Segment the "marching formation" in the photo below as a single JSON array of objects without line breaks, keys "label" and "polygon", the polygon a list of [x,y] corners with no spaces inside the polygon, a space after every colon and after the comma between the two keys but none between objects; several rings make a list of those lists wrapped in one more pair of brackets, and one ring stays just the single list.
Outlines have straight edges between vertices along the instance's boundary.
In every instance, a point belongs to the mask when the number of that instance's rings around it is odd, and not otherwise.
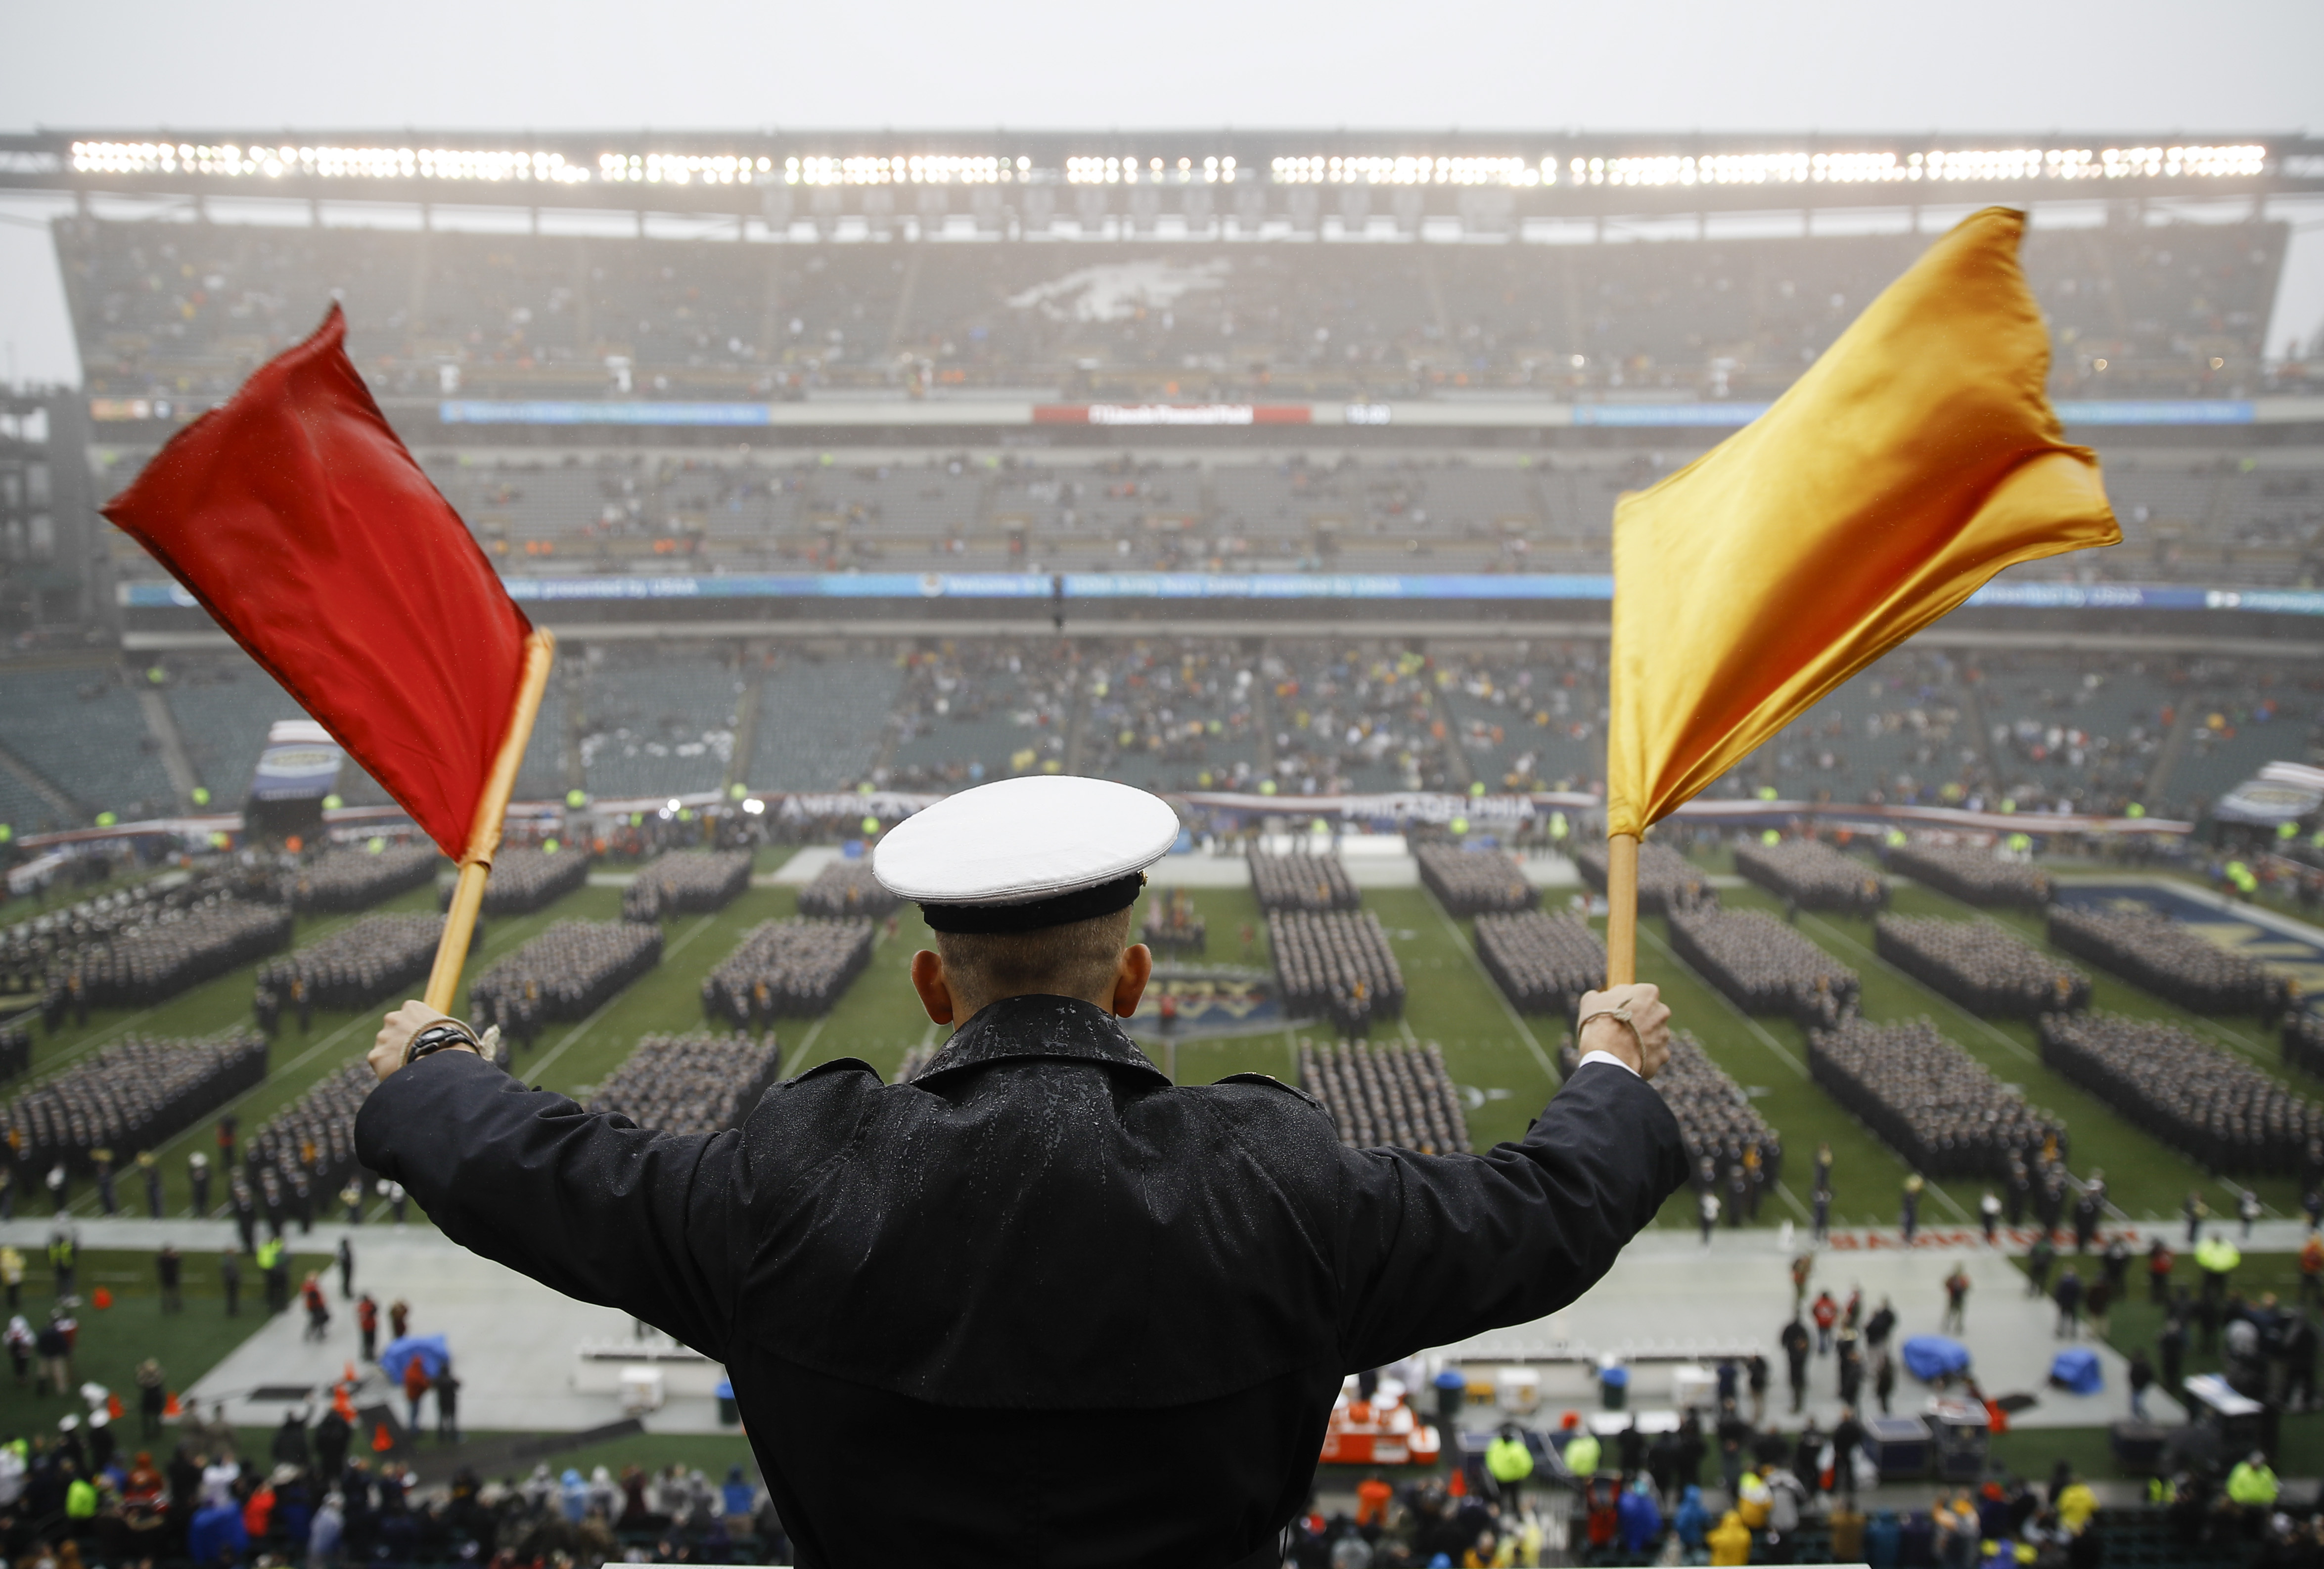
[{"label": "marching formation", "polygon": [[1360,1035],[1373,1020],[1399,1016],[1406,992],[1402,973],[1376,917],[1367,910],[1275,911],[1268,917],[1269,941],[1283,1007],[1295,1017],[1328,1019],[1352,1038]]},{"label": "marching formation", "polygon": [[642,1038],[631,1056],[599,1087],[588,1110],[624,1116],[641,1127],[677,1135],[707,1134],[737,1126],[779,1075],[780,1050],[774,1035],[690,1033],[675,1035],[655,1034]]},{"label": "marching formation", "polygon": [[1371,1045],[1363,1040],[1320,1045],[1303,1039],[1299,1046],[1300,1085],[1321,1101],[1333,1116],[1343,1144],[1358,1148],[1396,1146],[1427,1153],[1466,1151],[1470,1144],[1460,1096],[1446,1070],[1439,1047],[1433,1042],[1418,1047]]},{"label": "marching formation", "polygon": [[1821,947],[1766,911],[1716,911],[1674,912],[1668,919],[1672,949],[1749,1013],[1791,1015],[1804,1027],[1830,1026],[1855,1011],[1860,989],[1858,974],[1829,956]]},{"label": "marching formation", "polygon": [[[1678,1121],[1699,1186],[1708,1172],[1712,1182],[1738,1167],[1756,1171],[1764,1185],[1780,1177],[1783,1150],[1779,1134],[1761,1116],[1739,1084],[1712,1060],[1692,1031],[1678,1029],[1672,1032],[1669,1060],[1652,1083]],[[1561,1078],[1570,1078],[1579,1066],[1581,1052],[1569,1034],[1561,1042],[1557,1058]]]},{"label": "marching formation", "polygon": [[[576,852],[527,848],[503,848],[494,858],[484,894],[480,912],[488,917],[520,916],[540,909],[586,884],[589,871],[589,856]],[[448,908],[453,886],[447,883],[441,891],[438,907]]]},{"label": "marching formation", "polygon": [[583,1018],[658,964],[663,946],[659,926],[626,921],[562,920],[556,923],[476,977],[470,986],[472,1024],[480,1030],[496,1024],[519,1045],[528,1045],[541,1021]]},{"label": "marching formation", "polygon": [[2048,940],[2060,949],[2097,964],[2190,1011],[2202,1014],[2280,1012],[2285,1000],[2284,983],[2255,962],[2223,950],[2175,920],[2150,909],[2109,910],[2053,904],[2048,911]]},{"label": "marching formation", "polygon": [[434,846],[425,843],[372,850],[337,849],[327,851],[299,867],[286,881],[286,896],[290,906],[301,914],[336,913],[364,909],[391,896],[429,882],[446,863]]},{"label": "marching formation", "polygon": [[1871,867],[1817,838],[1789,838],[1774,844],[1742,844],[1734,850],[1736,870],[1742,877],[1766,889],[1802,909],[1835,910],[1863,916],[1886,907],[1890,893],[1886,881]]},{"label": "marching formation", "polygon": [[813,1016],[828,1011],[871,959],[874,932],[870,919],[835,920],[792,918],[763,921],[752,928],[701,983],[705,1017],[761,1031],[776,1018]]},{"label": "marching formation", "polygon": [[1875,923],[1875,948],[1878,955],[1982,1017],[2034,1019],[2046,1013],[2075,1011],[2089,1006],[2091,982],[2078,967],[2046,955],[2007,930],[1987,921],[1882,915]]},{"label": "marching formation", "polygon": [[1139,925],[1139,939],[1157,954],[1199,957],[1205,952],[1207,944],[1207,922],[1195,908],[1188,890],[1174,887],[1159,897],[1149,901]]},{"label": "marching formation", "polygon": [[2098,1012],[2044,1017],[2039,1029],[2043,1061],[2163,1141],[2174,1146],[2214,1171],[2238,1174],[2294,1174],[2301,1171],[2311,1142],[2324,1136],[2324,1112],[2238,1057],[2176,1025]]},{"label": "marching formation", "polygon": [[1539,897],[1515,860],[1499,849],[1471,850],[1450,844],[1425,844],[1415,848],[1420,879],[1454,917],[1532,909]]},{"label": "marching formation", "polygon": [[799,915],[822,918],[879,918],[897,909],[899,900],[875,880],[868,860],[840,860],[826,863],[799,892],[798,905]]},{"label": "marching formation", "polygon": [[648,923],[680,914],[708,913],[724,908],[748,889],[753,855],[747,850],[726,851],[688,850],[666,853],[641,870],[622,896],[622,917],[626,921]]},{"label": "marching formation", "polygon": [[1531,909],[1514,914],[1478,916],[1475,926],[1477,953],[1483,966],[1519,1012],[1573,1017],[1582,995],[1600,986],[1607,968],[1603,944],[1581,918]]},{"label": "marching formation", "polygon": [[151,1007],[194,985],[282,949],[290,940],[294,917],[287,908],[212,893],[189,906],[163,909],[148,924],[128,927],[108,940],[100,938],[80,946],[49,973],[42,1004],[43,1019],[52,1031],[60,1025],[69,1008],[78,1014],[97,1006]]},{"label": "marching formation", "polygon": [[285,1010],[304,1015],[311,1008],[350,1010],[368,1007],[427,975],[443,932],[443,915],[415,912],[372,915],[258,968],[254,1006],[262,1029],[270,1036]]},{"label": "marching formation", "polygon": [[313,1085],[291,1105],[277,1112],[250,1137],[245,1147],[245,1166],[252,1178],[263,1185],[270,1170],[281,1188],[290,1189],[303,1180],[311,1193],[325,1195],[337,1192],[341,1185],[360,1176],[355,1151],[354,1122],[377,1078],[366,1062],[358,1058]]},{"label": "marching formation", "polygon": [[217,1040],[161,1039],[134,1035],[106,1048],[90,1059],[23,1093],[0,1112],[0,1131],[20,1160],[35,1170],[53,1164],[87,1170],[103,1151],[116,1163],[180,1131],[200,1117],[265,1079],[268,1043],[254,1031],[236,1030]]},{"label": "marching formation", "polygon": [[1976,906],[2040,909],[2049,903],[2053,886],[2048,873],[2028,863],[1999,859],[1991,849],[1908,844],[1889,848],[1883,858],[1890,870],[1959,900]]},{"label": "marching formation", "polygon": [[2006,1084],[1927,1019],[1877,1024],[1856,1016],[1809,1033],[1809,1067],[1814,1081],[1920,1172],[1937,1177],[2003,1177],[2014,1158],[2032,1168],[2047,1157],[2062,1157],[2067,1132],[2061,1120],[2028,1106],[2020,1089]]},{"label": "marching formation", "polygon": [[1300,851],[1278,856],[1255,848],[1248,855],[1253,892],[1262,910],[1321,912],[1354,910],[1360,905],[1360,894],[1337,854],[1312,855]]},{"label": "marching formation", "polygon": [[[1637,854],[1637,909],[1642,915],[1666,915],[1673,911],[1716,905],[1716,896],[1702,870],[1666,845],[1649,840],[1639,844]],[[1608,854],[1603,843],[1591,842],[1574,850],[1572,857],[1583,882],[1599,893],[1607,891]]]}]

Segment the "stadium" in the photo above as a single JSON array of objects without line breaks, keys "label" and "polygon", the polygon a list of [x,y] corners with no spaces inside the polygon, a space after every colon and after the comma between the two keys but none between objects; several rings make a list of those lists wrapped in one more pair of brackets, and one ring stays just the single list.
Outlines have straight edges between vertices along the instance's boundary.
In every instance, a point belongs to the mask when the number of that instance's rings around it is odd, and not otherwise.
[{"label": "stadium", "polygon": [[[715,1363],[448,1248],[353,1151],[377,1017],[425,978],[453,872],[408,817],[146,552],[99,514],[163,445],[337,308],[372,396],[530,618],[560,641],[456,1011],[500,1029],[523,1080],[678,1132],[734,1127],[771,1084],[848,1057],[909,1079],[943,1043],[905,981],[928,928],[868,876],[867,846],[947,794],[1028,773],[1103,778],[1161,794],[1183,823],[1135,916],[1159,967],[1130,1032],[1179,1084],[1261,1072],[1312,1092],[1350,1145],[1482,1150],[1523,1136],[1571,1065],[1573,1004],[1601,980],[1613,508],[1760,417],[1938,235],[1987,205],[2033,212],[2022,260],[2051,333],[2050,394],[2070,439],[2097,450],[2124,542],[2017,568],[1819,703],[1655,830],[1641,872],[1641,964],[1685,1032],[1664,1090],[1695,1173],[1604,1286],[1567,1312],[1388,1370],[1463,1476],[1508,1419],[1558,1476],[1557,1412],[1644,1445],[1646,1413],[1714,1407],[1694,1379],[1779,1350],[1793,1254],[1819,1241],[1814,1289],[1894,1302],[1906,1335],[1935,1331],[1947,1272],[1973,1270],[1983,1394],[2010,1399],[2008,1432],[1949,1412],[1875,1465],[1899,1490],[2070,1464],[2122,1489],[2265,1442],[2286,1477],[2324,1472],[2312,1359],[2267,1307],[2267,1355],[2212,1332],[2131,1431],[2118,1391],[2172,1322],[2203,1223],[2242,1242],[2234,1303],[2306,1303],[2301,1252],[2324,1192],[2324,360],[2272,318],[2294,225],[2270,204],[2324,194],[2324,141],[2285,134],[1895,137],[1226,132],[588,135],[143,130],[0,134],[0,189],[69,198],[50,226],[86,385],[0,400],[0,821],[10,862],[0,928],[9,1237],[30,1255],[69,1214],[120,1306],[84,1315],[79,1375],[129,1397],[155,1343],[187,1411],[244,1430],[245,1457],[338,1387],[353,1337],[303,1341],[300,1314],[179,1330],[151,1288],[152,1248],[181,1246],[195,1297],[222,1292],[209,1252],[290,1227],[295,1275],[325,1266],[344,1224],[380,1303],[402,1296],[460,1352],[465,1445],[425,1436],[376,1367],[345,1387],[416,1483],[632,1463],[720,1475],[750,1458]],[[782,1551],[678,1478],[598,1509],[637,1552]],[[2116,1289],[2088,1394],[2055,1385],[2037,1234]],[[1424,1450],[1366,1391],[1334,1416],[1325,1500]],[[2227,1562],[2239,1549],[2107,1496],[2108,1544],[2128,1562]],[[375,1521],[382,1561],[450,1561],[481,1535],[455,1500],[409,1542]],[[2183,1254],[2145,1300],[2106,1259],[2107,1239]],[[48,1426],[78,1403],[19,1380],[0,1417]],[[1829,1431],[1857,1396],[1819,1361],[1805,1408]],[[1554,1562],[1645,1562],[1581,1532]],[[1597,1409],[1618,1366],[1640,1421]],[[1794,1552],[1860,1554],[1819,1522]],[[534,1529],[525,1555],[591,1550]]]}]

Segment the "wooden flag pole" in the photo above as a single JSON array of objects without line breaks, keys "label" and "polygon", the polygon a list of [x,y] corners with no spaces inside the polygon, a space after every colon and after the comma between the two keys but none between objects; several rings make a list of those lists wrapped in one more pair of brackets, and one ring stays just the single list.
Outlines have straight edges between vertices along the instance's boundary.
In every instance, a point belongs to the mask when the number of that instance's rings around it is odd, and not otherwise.
[{"label": "wooden flag pole", "polygon": [[556,639],[548,630],[536,628],[528,635],[517,696],[500,749],[477,806],[438,952],[422,997],[426,1004],[440,1012],[448,1012],[457,991],[493,861],[500,844],[506,808],[540,709],[553,661]]},{"label": "wooden flag pole", "polygon": [[1609,988],[1635,983],[1637,969],[1637,891],[1639,839],[1634,835],[1614,834],[1608,839],[1607,896],[1609,906],[1606,930],[1607,971],[1606,983]]}]

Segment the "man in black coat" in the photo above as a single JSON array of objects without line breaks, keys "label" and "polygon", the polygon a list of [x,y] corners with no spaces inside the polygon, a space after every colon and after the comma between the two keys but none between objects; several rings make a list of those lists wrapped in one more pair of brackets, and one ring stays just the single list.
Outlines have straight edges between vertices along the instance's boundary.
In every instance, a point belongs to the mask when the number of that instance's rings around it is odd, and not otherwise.
[{"label": "man in black coat", "polygon": [[[1306,1094],[1252,1074],[1200,1088],[1172,1085],[1121,1032],[1151,970],[1146,949],[1124,945],[1141,872],[1176,837],[1176,814],[1141,792],[1062,776],[1033,776],[954,797],[890,834],[875,870],[895,892],[921,900],[940,947],[915,957],[911,978],[932,1020],[961,1027],[912,1084],[887,1086],[862,1062],[828,1062],[768,1092],[740,1130],[694,1137],[661,1136],[512,1081],[419,1003],[391,1016],[372,1057],[382,1080],[357,1121],[357,1158],[410,1189],[449,1237],[573,1296],[630,1311],[725,1364],[764,1476],[804,1566],[850,1569],[938,1554],[951,1564],[1093,1564],[1214,1569],[1277,1564],[1277,1535],[1307,1499],[1329,1410],[1346,1375],[1567,1305],[1594,1283],[1687,1175],[1678,1123],[1646,1079],[1667,1061],[1668,1011],[1646,985],[1590,994],[1580,1008],[1583,1059],[1523,1140],[1480,1156],[1345,1148],[1329,1115]],[[921,825],[1037,876],[1030,892],[919,881],[898,848]],[[1001,829],[959,822],[961,803],[1031,786],[1042,793],[1024,856],[994,857]],[[1102,809],[1075,810],[1093,786],[1108,795]]]}]

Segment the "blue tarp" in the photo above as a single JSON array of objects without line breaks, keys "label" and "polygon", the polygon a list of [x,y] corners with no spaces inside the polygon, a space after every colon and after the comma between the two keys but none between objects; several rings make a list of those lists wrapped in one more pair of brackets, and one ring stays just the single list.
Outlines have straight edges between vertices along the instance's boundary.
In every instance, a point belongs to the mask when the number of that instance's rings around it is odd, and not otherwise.
[{"label": "blue tarp", "polygon": [[440,1377],[450,1359],[446,1338],[440,1334],[428,1335],[408,1335],[392,1342],[382,1351],[378,1363],[399,1388],[403,1381],[407,1363],[415,1357],[420,1360],[423,1370],[431,1381]]},{"label": "blue tarp", "polygon": [[2103,1388],[2103,1378],[2099,1359],[2095,1352],[2086,1347],[2071,1347],[2059,1352],[2052,1360],[2050,1374],[2051,1381],[2075,1393],[2086,1395],[2098,1393]]},{"label": "blue tarp", "polygon": [[1933,1382],[1941,1377],[1961,1374],[1970,1364],[1970,1357],[1967,1349],[1957,1341],[1939,1335],[1920,1335],[1908,1338],[1903,1344],[1902,1355],[1906,1370],[1916,1379],[1923,1382]]}]

